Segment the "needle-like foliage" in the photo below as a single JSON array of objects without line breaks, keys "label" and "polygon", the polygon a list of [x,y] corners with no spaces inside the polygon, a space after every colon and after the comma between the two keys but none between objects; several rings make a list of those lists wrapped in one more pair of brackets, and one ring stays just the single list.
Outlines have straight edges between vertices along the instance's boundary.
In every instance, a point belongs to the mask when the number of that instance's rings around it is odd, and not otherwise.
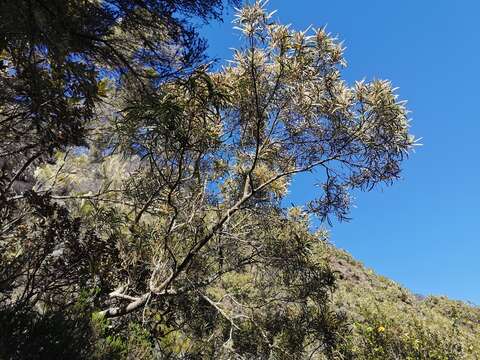
[{"label": "needle-like foliage", "polygon": [[[344,333],[343,317],[329,308],[329,294],[334,288],[334,277],[325,258],[325,232],[311,233],[309,217],[348,219],[351,190],[368,190],[383,182],[389,184],[400,176],[400,164],[416,141],[409,133],[407,111],[388,81],[359,82],[350,87],[340,76],[345,64],[342,45],[323,29],[299,32],[277,23],[259,2],[239,10],[235,22],[242,36],[242,44],[234,53],[233,60],[217,71],[204,64],[181,72],[190,59],[176,34],[186,29],[169,11],[165,21],[156,1],[91,2],[83,11],[104,11],[96,33],[83,36],[68,32],[64,42],[49,50],[28,40],[6,44],[13,65],[4,76],[16,83],[22,77],[50,82],[40,89],[55,89],[57,95],[39,93],[48,102],[40,106],[41,113],[32,112],[36,92],[19,99],[14,91],[3,106],[7,123],[26,111],[30,115],[21,123],[32,144],[48,144],[47,152],[57,151],[55,163],[37,167],[34,193],[9,195],[6,201],[29,204],[41,194],[44,209],[56,209],[41,213],[40,229],[50,231],[50,213],[62,212],[61,221],[74,228],[78,255],[89,259],[74,266],[82,271],[82,282],[61,284],[73,299],[86,288],[92,295],[91,305],[102,321],[109,320],[119,335],[127,322],[141,323],[151,336],[150,343],[165,358],[315,358],[340,356],[336,351]],[[284,208],[282,204],[294,175],[310,171],[319,180],[312,201],[301,208]],[[51,250],[70,252],[71,237],[56,230]],[[39,33],[42,44],[69,24],[54,22]],[[35,74],[24,73],[13,55],[33,53],[28,66]],[[98,84],[96,69],[100,65],[120,75]],[[13,232],[5,230],[8,247],[25,246]],[[43,8],[30,14],[39,27],[50,12]],[[207,16],[191,2],[181,2],[177,11],[192,11]],[[75,79],[77,66],[82,74],[91,67],[90,85]],[[48,287],[34,301],[53,307]],[[88,117],[88,127],[73,131],[70,127],[84,124]],[[5,148],[17,146],[13,137]],[[68,132],[50,125],[68,126]],[[92,249],[91,256],[84,255],[85,247]],[[66,57],[64,47],[74,49]],[[62,2],[65,11],[75,10]],[[54,117],[57,113],[66,118],[61,121]],[[6,261],[17,261],[13,254]]]}]

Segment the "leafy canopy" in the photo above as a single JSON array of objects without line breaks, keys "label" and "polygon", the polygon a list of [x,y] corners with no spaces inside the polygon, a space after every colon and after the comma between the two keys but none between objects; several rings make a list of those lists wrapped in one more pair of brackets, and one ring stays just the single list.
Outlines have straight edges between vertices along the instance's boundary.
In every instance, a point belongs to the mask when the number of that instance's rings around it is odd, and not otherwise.
[{"label": "leafy canopy", "polygon": [[[152,64],[153,49],[147,46],[161,40],[161,50],[178,50],[167,45],[172,25],[160,20],[163,30],[153,29],[154,2],[140,2],[144,7],[120,1],[91,7],[107,11],[123,11],[100,46],[85,54],[101,54],[92,62],[102,61],[122,74],[121,80],[104,78],[102,83],[95,83],[95,96],[101,95],[105,101],[92,103],[85,135],[63,145],[86,145],[82,147],[58,147],[55,163],[37,167],[34,194],[43,194],[42,207],[62,206],[75,218],[81,244],[92,244],[81,282],[56,284],[55,289],[69,289],[72,298],[87,288],[92,294],[91,306],[104,318],[111,318],[118,334],[130,322],[142,323],[161,352],[172,358],[196,357],[215,358],[287,358],[335,356],[344,330],[342,316],[330,310],[328,299],[335,280],[325,260],[325,232],[310,233],[309,216],[348,218],[351,189],[369,190],[379,183],[390,183],[400,176],[400,164],[416,141],[408,132],[407,111],[388,81],[359,82],[350,88],[341,78],[341,68],[345,66],[342,46],[323,29],[299,32],[277,23],[259,2],[239,10],[235,23],[242,36],[242,44],[228,65],[217,71],[204,64],[175,77],[166,75],[159,63]],[[315,199],[302,208],[285,209],[281,203],[295,174],[312,171],[318,180]],[[56,249],[67,249],[70,240],[62,232],[55,232]],[[9,201],[32,203],[37,195],[20,194],[10,197]],[[23,248],[22,239],[12,233],[5,243]],[[118,47],[119,57],[108,45],[126,43],[135,50]],[[88,106],[88,96],[81,94],[79,107]],[[53,307],[47,292],[40,300]],[[65,88],[55,88],[68,103]],[[76,56],[70,58],[73,65],[80,62]],[[53,73],[50,69],[42,70],[49,78]],[[71,260],[57,256],[59,263]],[[145,28],[136,25],[146,19]],[[48,112],[46,121],[55,121]],[[167,68],[179,69],[171,62]],[[46,220],[51,215],[40,213]],[[100,57],[106,49],[107,58]]]}]

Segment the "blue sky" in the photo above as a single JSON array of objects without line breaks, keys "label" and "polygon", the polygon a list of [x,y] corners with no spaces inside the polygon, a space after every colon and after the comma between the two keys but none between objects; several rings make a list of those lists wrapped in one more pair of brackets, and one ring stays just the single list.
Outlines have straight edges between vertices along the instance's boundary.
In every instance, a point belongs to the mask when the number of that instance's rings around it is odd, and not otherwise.
[{"label": "blue sky", "polygon": [[[334,244],[345,249],[377,272],[393,279],[417,293],[443,295],[480,304],[480,210],[480,122],[478,106],[480,102],[480,28],[478,21],[480,2],[476,0],[436,1],[405,0],[393,2],[377,0],[345,0],[340,2],[313,0],[271,0],[268,6],[269,10],[278,10],[276,15],[282,23],[290,23],[293,28],[301,30],[311,25],[318,27],[325,25],[330,32],[339,36],[347,47],[345,56],[349,66],[344,72],[344,78],[351,83],[355,80],[379,78],[386,78],[399,88],[400,97],[407,100],[412,120],[412,134],[422,138],[423,147],[417,149],[404,164],[403,178],[392,186],[379,188],[367,193],[356,194],[355,207],[352,212],[352,222],[335,224],[331,231],[331,239]],[[219,58],[230,58],[231,48],[239,45],[239,36],[230,23],[234,11],[230,10],[226,15],[224,23],[210,24],[204,31],[210,45],[208,55]],[[299,204],[312,197],[311,178],[304,176],[293,181],[290,200]]]}]

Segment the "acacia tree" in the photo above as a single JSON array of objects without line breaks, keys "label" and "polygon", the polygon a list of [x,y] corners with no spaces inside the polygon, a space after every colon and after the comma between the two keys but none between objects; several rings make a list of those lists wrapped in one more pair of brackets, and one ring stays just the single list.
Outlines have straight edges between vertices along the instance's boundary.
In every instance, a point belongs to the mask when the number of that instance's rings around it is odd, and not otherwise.
[{"label": "acacia tree", "polygon": [[[307,217],[312,214],[326,221],[331,214],[346,220],[350,204],[349,191],[356,189],[368,190],[380,183],[390,183],[399,177],[401,162],[415,142],[408,130],[407,112],[388,81],[358,82],[350,88],[341,78],[341,69],[344,65],[342,46],[323,29],[300,33],[280,24],[258,2],[239,11],[235,22],[243,38],[243,45],[235,51],[233,61],[218,72],[203,67],[184,77],[163,83],[145,82],[146,91],[117,88],[111,83],[109,107],[97,108],[98,123],[88,151],[71,151],[60,156],[56,165],[43,167],[38,173],[37,191],[48,191],[56,199],[81,216],[102,243],[115,244],[115,261],[108,260],[108,278],[102,268],[102,257],[91,259],[92,278],[83,285],[98,288],[96,303],[103,317],[114,318],[118,327],[126,319],[141,319],[158,341],[162,353],[180,357],[190,355],[222,357],[242,356],[291,358],[333,355],[341,319],[328,308],[328,293],[334,283],[332,274],[322,259],[323,234],[311,235]],[[317,197],[303,208],[284,209],[282,203],[292,176],[309,171],[318,177]]]}]

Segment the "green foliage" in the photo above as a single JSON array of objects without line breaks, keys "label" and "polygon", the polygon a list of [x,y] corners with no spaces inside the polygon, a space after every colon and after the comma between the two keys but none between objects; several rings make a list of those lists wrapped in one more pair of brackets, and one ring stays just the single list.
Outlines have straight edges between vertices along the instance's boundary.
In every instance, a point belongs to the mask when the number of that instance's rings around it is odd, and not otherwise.
[{"label": "green foliage", "polygon": [[433,359],[439,360],[462,359],[477,359],[480,355],[480,309],[458,302],[439,297],[420,298],[413,295],[392,281],[377,275],[366,269],[347,254],[332,248],[333,267],[339,271],[340,277],[337,290],[334,295],[334,303],[346,311],[351,322],[351,332],[341,350],[345,358],[360,359]]},{"label": "green foliage", "polygon": [[[389,184],[399,177],[401,163],[416,142],[409,130],[407,111],[389,81],[357,82],[351,87],[340,77],[344,62],[342,45],[324,30],[296,31],[275,21],[260,1],[238,10],[236,25],[243,39],[229,64],[218,71],[201,62],[204,46],[187,20],[191,14],[205,19],[218,15],[220,0],[190,0],[177,2],[158,0],[66,1],[19,1],[0,3],[0,86],[0,171],[0,327],[8,331],[0,343],[4,358],[156,359],[469,359],[478,354],[478,311],[437,297],[419,300],[388,279],[378,277],[345,254],[331,250],[326,231],[311,232],[310,217],[348,219],[351,190],[369,190],[381,183]],[[282,204],[294,175],[311,171],[319,179],[312,203],[286,209]]]},{"label": "green foliage", "polygon": [[123,331],[117,332],[113,330],[112,323],[101,314],[97,313],[92,313],[91,326],[96,336],[95,348],[92,354],[92,358],[105,360],[126,359],[154,359],[153,348],[150,334],[139,324],[135,322],[130,322]]},{"label": "green foliage", "polygon": [[0,359],[52,359],[56,358],[73,359],[89,359],[93,351],[93,346],[91,331],[88,322],[81,318],[76,318],[71,314],[66,314],[62,312],[49,312],[41,314],[34,310],[2,309],[0,313],[1,334],[0,339]]}]

